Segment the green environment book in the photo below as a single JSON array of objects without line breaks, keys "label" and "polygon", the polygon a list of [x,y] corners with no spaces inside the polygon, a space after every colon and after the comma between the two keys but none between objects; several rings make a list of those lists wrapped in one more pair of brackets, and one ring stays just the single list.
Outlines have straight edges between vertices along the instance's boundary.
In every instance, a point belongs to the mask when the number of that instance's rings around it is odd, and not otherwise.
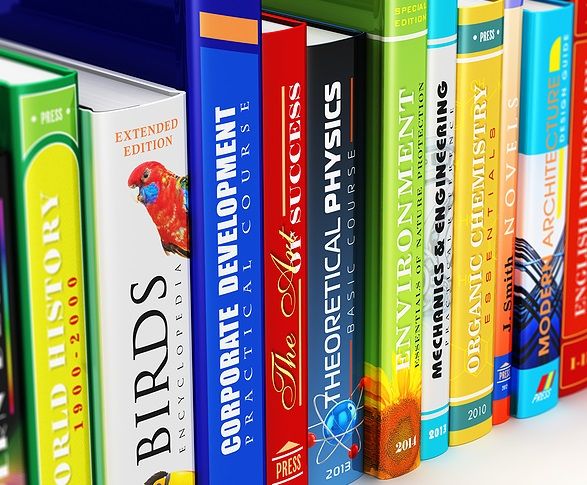
[{"label": "green environment book", "polygon": [[29,484],[91,484],[91,473],[86,355],[85,314],[81,225],[77,96],[76,73],[0,50],[0,151],[9,155],[1,158],[0,176],[9,181],[2,205],[10,210],[9,218],[14,224],[6,230],[13,236],[14,246],[11,250],[14,279],[8,290],[17,295],[13,317],[21,325],[27,453],[27,478]]},{"label": "green environment book", "polygon": [[366,237],[365,338],[364,471],[381,479],[399,476],[417,467],[420,459],[421,353],[423,278],[424,186],[426,103],[427,1],[391,0],[383,2],[367,0],[263,0],[265,8],[318,20],[367,32],[366,157]]}]

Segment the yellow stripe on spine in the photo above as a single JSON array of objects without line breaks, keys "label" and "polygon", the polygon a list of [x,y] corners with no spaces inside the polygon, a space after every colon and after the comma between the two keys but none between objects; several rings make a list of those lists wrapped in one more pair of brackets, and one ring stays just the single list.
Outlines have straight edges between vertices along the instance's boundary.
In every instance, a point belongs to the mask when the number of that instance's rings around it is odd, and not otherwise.
[{"label": "yellow stripe on spine", "polygon": [[561,71],[562,40],[562,37],[558,37],[553,44],[550,51],[549,66],[549,72],[551,73]]}]

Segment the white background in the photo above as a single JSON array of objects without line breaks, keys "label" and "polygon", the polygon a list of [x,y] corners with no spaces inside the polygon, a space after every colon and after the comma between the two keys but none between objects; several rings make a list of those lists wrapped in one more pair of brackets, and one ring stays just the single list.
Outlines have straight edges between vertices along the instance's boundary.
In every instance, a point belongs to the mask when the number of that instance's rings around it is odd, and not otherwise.
[{"label": "white background", "polygon": [[361,485],[374,485],[386,483],[393,485],[513,485],[587,485],[587,389],[577,394],[562,398],[557,408],[543,415],[526,420],[511,418],[508,422],[494,428],[490,434],[470,444],[448,449],[447,453],[433,460],[423,462],[417,470],[403,477],[388,481],[382,481],[369,477],[364,477],[354,483]]}]

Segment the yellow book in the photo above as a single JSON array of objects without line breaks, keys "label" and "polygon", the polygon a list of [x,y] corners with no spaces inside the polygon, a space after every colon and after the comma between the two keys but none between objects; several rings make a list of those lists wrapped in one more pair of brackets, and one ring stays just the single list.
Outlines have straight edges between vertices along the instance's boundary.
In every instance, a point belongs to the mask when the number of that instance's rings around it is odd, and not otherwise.
[{"label": "yellow book", "polygon": [[[7,290],[17,296],[13,316],[21,336],[27,452],[25,472],[28,484],[92,484],[84,290],[82,255],[77,86],[77,75],[72,71],[0,49],[0,135],[0,176],[8,187],[6,192],[0,192],[0,217],[8,217],[15,223],[7,228],[12,242],[3,256],[10,264],[14,276]],[[22,479],[14,477],[0,483],[20,484]],[[5,241],[0,241],[3,253],[6,249]]]},{"label": "yellow book", "polygon": [[451,364],[449,444],[453,446],[470,442],[488,433],[492,426],[493,344],[495,309],[497,218],[498,173],[500,146],[501,76],[502,68],[504,4],[502,0],[459,0],[458,29],[456,134],[454,229],[453,301]]}]

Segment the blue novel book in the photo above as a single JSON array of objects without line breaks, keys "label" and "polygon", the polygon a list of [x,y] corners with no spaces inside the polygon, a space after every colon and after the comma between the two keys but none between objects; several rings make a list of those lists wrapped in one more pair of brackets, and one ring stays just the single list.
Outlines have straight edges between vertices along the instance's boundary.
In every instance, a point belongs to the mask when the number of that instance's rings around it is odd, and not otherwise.
[{"label": "blue novel book", "polygon": [[570,89],[572,58],[573,20],[573,4],[556,0],[540,1],[529,0],[524,3],[523,25],[519,173],[518,178],[518,211],[515,250],[515,291],[511,414],[520,418],[535,416],[554,407],[558,401],[558,392],[565,220],[570,108]]},{"label": "blue novel book", "polygon": [[243,483],[243,477],[255,484],[264,482],[264,449],[262,247],[260,35],[260,0],[184,0],[103,0],[99,2],[80,2],[76,0],[1,0],[0,5],[0,36],[86,62],[187,91],[190,164],[190,207],[192,215],[192,319],[194,323],[194,380],[196,415],[196,444],[198,483],[225,485]]}]

